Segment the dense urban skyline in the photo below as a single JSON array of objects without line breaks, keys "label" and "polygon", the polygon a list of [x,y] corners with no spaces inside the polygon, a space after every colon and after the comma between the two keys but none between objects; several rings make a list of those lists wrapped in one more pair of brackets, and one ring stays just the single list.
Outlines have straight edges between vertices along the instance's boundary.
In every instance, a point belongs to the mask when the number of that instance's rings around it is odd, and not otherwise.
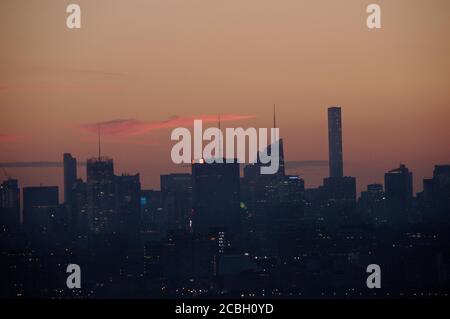
[{"label": "dense urban skyline", "polygon": [[[235,314],[288,299],[297,310],[302,307],[291,299],[447,299],[450,293],[450,94],[450,2],[446,0],[308,0],[237,0],[233,1],[183,0],[78,0],[71,2],[56,0],[0,0],[0,275],[0,299],[158,299],[158,306],[178,315],[188,305],[220,302],[227,312],[231,304]],[[166,302],[179,304],[172,311]],[[218,304],[210,312],[219,314]]]},{"label": "dense urban skyline", "polygon": [[[0,86],[0,162],[59,161],[62,153],[70,152],[82,161],[96,154],[96,139],[87,126],[91,123],[117,121],[137,134],[109,134],[104,137],[104,153],[116,159],[118,171],[140,172],[144,188],[159,188],[159,174],[179,169],[170,163],[170,128],[164,125],[174,114],[183,121],[204,116],[214,117],[219,113],[249,117],[238,121],[232,115],[224,125],[250,127],[269,127],[271,122],[271,104],[278,105],[278,121],[286,148],[286,158],[291,161],[322,161],[328,159],[325,107],[338,104],[346,110],[343,125],[345,172],[357,177],[358,191],[370,183],[382,183],[384,172],[404,162],[414,173],[414,192],[420,191],[423,177],[431,177],[433,164],[448,162],[450,155],[447,143],[450,96],[447,88],[450,82],[448,1],[379,1],[383,9],[383,29],[375,32],[368,31],[365,25],[365,1],[348,1],[342,3],[326,0],[311,2],[285,1],[283,6],[271,1],[247,1],[236,3],[201,3],[201,11],[196,4],[153,2],[126,3],[115,1],[78,1],[83,10],[83,29],[73,32],[64,27],[65,4],[58,1],[41,1],[37,4],[24,1],[2,1],[0,13],[2,44]],[[21,186],[45,184],[63,186],[59,169],[8,169],[8,173],[21,181]],[[288,170],[303,175],[308,187],[317,187],[328,174],[327,165]],[[139,131],[143,127],[155,129]]]},{"label": "dense urban skyline", "polygon": [[[0,270],[8,274],[0,292],[1,296],[17,298],[102,298],[114,296],[121,298],[173,298],[218,296],[251,297],[311,297],[315,298],[370,297],[372,288],[382,289],[380,285],[372,286],[361,278],[368,266],[383,267],[384,288],[382,296],[410,296],[423,295],[424,289],[433,291],[433,296],[448,296],[448,273],[441,271],[448,266],[448,235],[450,196],[450,165],[435,165],[432,178],[423,180],[423,191],[413,196],[413,173],[403,164],[384,173],[384,184],[369,184],[357,199],[356,178],[343,171],[342,111],[339,106],[328,107],[329,175],[319,187],[306,189],[304,179],[285,172],[283,137],[267,148],[271,151],[279,143],[279,171],[274,174],[264,174],[261,169],[265,164],[260,161],[244,166],[242,178],[238,161],[208,163],[205,159],[190,163],[191,173],[160,175],[161,191],[142,189],[139,174],[122,174],[114,168],[114,159],[103,155],[98,134],[98,154],[85,162],[86,180],[78,178],[77,159],[67,152],[63,155],[64,203],[57,200],[61,190],[56,186],[19,187],[17,179],[7,179],[0,184],[0,234],[5,243],[0,253],[6,262]],[[84,280],[89,288],[74,290],[63,278],[65,264],[79,263],[88,273]],[[36,269],[37,279],[28,277],[30,269]],[[398,260],[390,258],[392,254],[402,257]]]}]

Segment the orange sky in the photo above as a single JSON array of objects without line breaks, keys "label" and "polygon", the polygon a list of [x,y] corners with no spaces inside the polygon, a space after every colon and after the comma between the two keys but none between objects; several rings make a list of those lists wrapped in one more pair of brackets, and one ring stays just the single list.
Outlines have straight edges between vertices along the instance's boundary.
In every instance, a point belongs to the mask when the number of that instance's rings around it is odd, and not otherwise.
[{"label": "orange sky", "polygon": [[[359,190],[370,182],[382,182],[384,172],[403,162],[414,171],[415,191],[421,190],[421,179],[431,175],[434,164],[450,163],[449,133],[450,129],[450,4],[448,0],[410,0],[376,1],[382,8],[382,30],[367,30],[365,7],[375,1],[351,0],[340,1],[332,0],[128,0],[65,1],[57,0],[1,0],[0,8],[0,162],[61,160],[63,152],[70,152],[82,161],[96,153],[96,139],[83,126],[101,121],[130,120],[136,123],[160,123],[175,116],[183,119],[220,113],[250,118],[236,121],[231,117],[226,126],[265,127],[270,126],[272,104],[277,103],[277,122],[284,140],[286,160],[322,160],[328,158],[326,108],[339,103],[343,108],[345,174],[357,176]],[[117,172],[141,172],[143,187],[159,187],[159,174],[180,170],[170,163],[170,128],[161,128],[134,135],[110,135],[104,137],[103,152],[114,158]],[[9,174],[19,178],[21,185],[62,184],[61,169],[8,169]],[[311,167],[290,171],[303,175],[308,187],[317,186],[328,173],[327,167]],[[67,30],[65,7],[72,2],[80,4],[82,11],[82,29]]]}]

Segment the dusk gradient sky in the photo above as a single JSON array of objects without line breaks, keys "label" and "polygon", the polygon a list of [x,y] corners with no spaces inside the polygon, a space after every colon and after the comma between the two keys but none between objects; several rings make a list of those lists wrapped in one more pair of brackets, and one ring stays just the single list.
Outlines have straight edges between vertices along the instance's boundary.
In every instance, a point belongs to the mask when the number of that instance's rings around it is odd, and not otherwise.
[{"label": "dusk gradient sky", "polygon": [[[120,131],[104,132],[102,147],[104,154],[114,158],[116,172],[141,173],[143,188],[159,188],[159,174],[189,170],[171,163],[170,150],[173,144],[170,140],[171,127],[182,126],[191,127],[193,118],[203,118],[212,126],[218,112],[224,115],[224,127],[267,127],[271,126],[272,104],[277,104],[277,123],[284,141],[286,161],[324,160],[328,158],[327,123],[327,106],[342,105],[345,175],[356,176],[359,191],[369,183],[382,182],[385,171],[404,163],[414,172],[415,191],[421,191],[422,178],[431,176],[434,164],[450,163],[450,0],[403,0],[385,1],[345,0],[188,0],[70,0],[1,0],[0,8],[0,163],[24,161],[58,161],[66,151],[83,161],[97,153],[96,135],[88,126],[98,122],[120,123]],[[62,168],[8,168],[8,173],[19,180],[21,185],[62,185]],[[307,188],[316,186],[329,174],[326,166],[294,168],[288,173],[299,174],[305,179]],[[366,26],[366,6],[377,2],[382,8],[382,30],[369,30]],[[66,5],[78,3],[82,10],[82,29],[70,31],[66,26]],[[80,168],[80,176],[85,176],[84,168]]]}]

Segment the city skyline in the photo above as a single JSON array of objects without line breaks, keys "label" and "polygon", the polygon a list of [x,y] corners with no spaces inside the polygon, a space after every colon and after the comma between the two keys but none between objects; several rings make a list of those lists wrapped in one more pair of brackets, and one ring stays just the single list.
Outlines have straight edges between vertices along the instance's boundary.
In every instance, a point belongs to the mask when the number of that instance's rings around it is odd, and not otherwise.
[{"label": "city skyline", "polygon": [[[41,181],[22,184],[19,187],[36,186],[58,186],[61,190],[65,188],[63,178],[61,178],[61,170],[64,166],[62,161],[19,161],[4,163],[0,162],[3,172],[3,176],[5,180],[9,177],[21,180],[19,176],[23,176],[32,170],[37,176],[37,180],[48,178],[45,174],[39,176],[37,173],[47,170],[52,172],[51,178],[47,180],[47,183]],[[314,188],[322,185],[324,177],[333,176],[330,164],[332,161],[322,159],[310,160],[294,160],[288,159],[286,162],[286,170],[290,173],[301,176],[305,181],[306,188]],[[334,176],[342,176],[342,172],[343,168],[352,173],[351,166],[355,164],[342,161],[342,144],[345,150],[345,142],[342,142],[342,136],[345,132],[345,127],[341,129],[341,107],[331,106],[327,108],[328,112],[328,134],[332,134],[330,130],[336,130],[330,122],[335,121],[332,114],[333,110],[338,110],[339,131],[341,135],[340,140],[341,153],[337,160],[340,166],[341,173]],[[164,172],[160,172],[156,179],[149,182],[148,180],[142,180],[144,188],[155,189],[160,189],[159,180],[159,175],[170,173],[187,173],[190,169],[190,165],[184,164],[172,164],[170,169]],[[408,165],[408,161],[401,161],[398,163],[394,163],[387,169],[374,179],[371,179],[366,183],[356,178],[358,198],[361,192],[365,190],[367,185],[379,183],[383,185],[383,176],[385,172],[390,170],[397,165]],[[430,173],[423,176],[417,176],[413,181],[414,194],[422,190],[422,180],[432,176],[432,170],[435,165],[444,165],[446,162],[440,163],[430,163],[428,169]],[[68,151],[62,154],[75,155],[77,166],[85,168],[87,160],[97,157],[93,154],[84,159],[80,159],[77,155]],[[95,140],[96,151],[100,153],[100,142],[99,137],[98,124],[92,124],[93,129],[92,132],[96,133]],[[217,117],[212,116],[204,116],[206,123],[211,123],[206,127],[219,127],[214,125],[214,120],[217,121]],[[329,147],[337,142],[330,143],[330,136],[329,135],[326,142],[330,160],[333,156],[335,150]],[[128,174],[140,173],[142,176],[141,171],[129,171],[116,161],[116,165],[122,168],[118,171]],[[232,121],[241,117],[245,120],[248,120],[248,116],[231,115],[228,120],[226,115],[224,121]],[[78,171],[78,176],[86,180],[87,176],[85,170],[82,169]],[[106,130],[114,131],[117,130],[114,123],[110,127],[106,127]],[[187,127],[191,127],[186,120],[182,120],[175,123],[184,123]],[[284,137],[282,128],[280,129],[281,135],[281,143],[283,143]],[[243,172],[243,166],[248,164],[248,162],[241,164],[241,177]],[[64,192],[60,191],[60,201],[62,201]],[[226,126],[222,124],[221,131],[224,131]],[[302,173],[310,170],[314,171],[311,173]],[[108,157],[115,158],[116,157],[107,154]],[[24,181],[30,180],[25,176]],[[171,125],[168,125],[164,128],[168,129]],[[275,120],[275,112],[272,119]],[[197,117],[191,117],[193,121]],[[347,174],[350,177],[355,175]],[[247,127],[243,125],[238,127]],[[18,171],[19,175],[15,175]],[[289,148],[287,152],[289,155]]]},{"label": "city skyline", "polygon": [[[120,171],[139,172],[146,188],[158,188],[159,174],[179,169],[170,164],[170,138],[167,125],[208,115],[212,124],[218,113],[223,113],[223,125],[265,127],[271,124],[271,105],[276,102],[287,159],[294,161],[322,161],[328,158],[325,106],[339,104],[345,108],[344,132],[345,171],[351,176],[357,176],[358,190],[370,183],[381,183],[383,174],[403,162],[414,171],[414,191],[421,190],[420,180],[431,176],[434,163],[447,163],[450,156],[446,141],[448,135],[450,70],[447,14],[450,4],[446,0],[382,1],[383,28],[372,33],[365,25],[367,1],[348,1],[344,3],[328,0],[302,2],[288,0],[281,6],[274,2],[248,0],[237,3],[202,3],[201,8],[178,1],[172,4],[156,2],[80,1],[83,12],[83,28],[76,31],[65,28],[65,3],[47,0],[38,4],[21,1],[2,1],[0,13],[2,43],[0,83],[0,162],[58,161],[62,153],[70,152],[82,161],[97,153],[96,139],[89,125],[100,122],[113,122],[129,130],[124,134],[104,134],[104,153],[115,158]],[[9,174],[19,178],[24,185],[63,185],[57,169],[10,169]],[[324,165],[289,171],[302,174],[309,187],[317,187],[328,174]]]},{"label": "city skyline", "polygon": [[0,0],[0,275],[0,298],[6,301],[27,300],[52,300],[52,308],[61,300],[109,299],[121,309],[119,299],[139,299],[154,313],[213,316],[226,313],[241,316],[276,315],[302,308],[302,300],[397,300],[448,299],[450,292],[450,113],[450,1],[446,0],[237,0],[233,1],[183,0],[38,0]]},{"label": "city skyline", "polygon": [[[110,161],[111,165],[110,174],[122,174],[122,176],[130,176],[134,175],[127,172],[118,172],[113,170],[113,158],[101,155],[101,133],[100,126],[92,125],[97,128],[97,156],[91,156],[85,161],[80,161],[70,153],[63,153],[63,162],[42,162],[43,165],[39,165],[40,162],[32,162],[28,164],[26,162],[10,163],[2,167],[5,179],[5,182],[12,179],[17,180],[10,175],[6,169],[17,166],[22,167],[37,168],[42,167],[63,168],[63,177],[62,184],[58,183],[57,188],[61,190],[59,193],[59,202],[63,202],[67,201],[66,195],[69,188],[75,183],[77,178],[87,181],[89,180],[89,170],[93,162],[102,161]],[[314,187],[308,187],[308,189],[313,189],[338,181],[338,187],[347,187],[343,184],[342,186],[338,180],[351,178],[354,179],[356,200],[372,185],[383,185],[385,188],[386,175],[398,169],[391,168],[384,173],[385,178],[384,182],[379,183],[373,182],[357,187],[358,177],[348,177],[343,171],[344,164],[342,147],[343,143],[342,132],[342,118],[340,106],[331,106],[327,108],[328,114],[328,143],[329,161],[327,162],[328,170],[328,175],[324,176],[321,183]],[[285,176],[285,165],[283,141],[283,136],[281,135],[279,140],[280,148],[280,170],[274,176],[278,175]],[[309,166],[317,166],[322,167],[325,161],[287,161],[286,163]],[[241,178],[245,176],[245,166],[252,164],[248,162],[240,163],[239,174]],[[416,192],[422,192],[424,188],[414,189],[413,177],[411,174],[411,196],[414,197]],[[182,167],[181,174],[191,169],[191,164],[176,164]],[[276,124],[276,112],[274,104],[273,109],[273,128]],[[19,187],[23,189],[35,187],[39,185],[20,185],[19,181]],[[436,163],[431,166],[435,169],[439,166],[448,165],[447,163]],[[179,169],[175,172],[161,173],[160,177],[166,174],[174,174],[179,173]],[[406,167],[404,163],[399,163],[399,170]],[[427,177],[420,180],[420,185],[422,186]],[[41,183],[39,186],[55,187],[55,185],[45,185]],[[218,122],[217,129],[222,130],[220,122]],[[297,175],[302,178],[306,187],[306,182],[302,175]],[[140,176],[140,172],[135,172],[136,176]],[[157,190],[161,191],[161,183]],[[80,171],[78,167],[86,168]]]},{"label": "city skyline", "polygon": [[[306,188],[303,178],[285,173],[283,140],[280,135],[279,172],[265,175],[260,169],[265,164],[259,160],[244,167],[241,178],[238,160],[214,162],[203,160],[190,162],[191,174],[161,174],[161,191],[142,189],[140,174],[123,174],[114,169],[114,159],[103,155],[98,131],[98,154],[88,159],[85,166],[87,178],[84,182],[77,174],[77,159],[68,153],[63,153],[64,203],[59,202],[60,189],[56,186],[22,187],[22,194],[17,180],[10,178],[0,184],[1,235],[6,244],[0,253],[6,261],[2,268],[8,275],[1,292],[2,296],[58,298],[101,298],[107,296],[160,298],[218,296],[262,297],[287,296],[323,297],[332,289],[334,297],[369,297],[373,288],[381,289],[381,285],[372,286],[360,277],[370,266],[383,267],[386,278],[383,294],[403,296],[404,285],[413,296],[424,289],[432,289],[435,297],[440,293],[447,296],[448,276],[440,270],[448,266],[448,216],[450,181],[450,165],[434,165],[433,178],[423,179],[423,191],[413,196],[413,174],[405,164],[384,173],[384,184],[369,184],[358,199],[356,189],[356,178],[344,173],[342,167],[342,146],[341,107],[329,107],[329,175],[318,188]],[[65,264],[74,262],[87,270],[86,283],[91,288],[75,290],[63,280]],[[37,285],[26,274],[29,268],[37,267],[41,284]],[[408,274],[410,262],[416,265],[413,277]],[[401,256],[400,262],[391,258],[392,253]]]}]

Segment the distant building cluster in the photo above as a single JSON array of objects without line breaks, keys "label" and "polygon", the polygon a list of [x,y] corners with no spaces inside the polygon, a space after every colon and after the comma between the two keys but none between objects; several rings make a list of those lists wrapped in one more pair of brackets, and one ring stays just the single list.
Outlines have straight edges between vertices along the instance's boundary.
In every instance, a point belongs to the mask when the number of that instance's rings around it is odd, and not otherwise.
[{"label": "distant building cluster", "polygon": [[[341,107],[328,108],[329,174],[319,188],[305,189],[303,178],[285,173],[283,139],[279,140],[280,164],[278,174],[262,175],[259,162],[245,166],[241,175],[239,163],[192,163],[191,173],[160,175],[160,190],[141,190],[140,175],[115,175],[113,159],[99,155],[88,160],[86,182],[77,177],[77,159],[67,152],[63,157],[64,175],[64,203],[58,203],[59,189],[55,186],[24,187],[21,195],[18,180],[8,178],[0,184],[1,271],[6,279],[1,285],[0,296],[5,297],[78,298],[142,297],[156,298],[210,296],[245,297],[355,297],[372,295],[365,285],[366,266],[371,263],[379,264],[384,271],[382,297],[404,294],[447,294],[450,288],[450,165],[436,165],[432,178],[423,180],[423,191],[413,196],[413,174],[404,164],[385,173],[384,184],[372,184],[357,198],[355,177],[344,176]],[[65,267],[71,263],[79,264],[83,271],[82,289],[69,290],[65,285]]]}]

